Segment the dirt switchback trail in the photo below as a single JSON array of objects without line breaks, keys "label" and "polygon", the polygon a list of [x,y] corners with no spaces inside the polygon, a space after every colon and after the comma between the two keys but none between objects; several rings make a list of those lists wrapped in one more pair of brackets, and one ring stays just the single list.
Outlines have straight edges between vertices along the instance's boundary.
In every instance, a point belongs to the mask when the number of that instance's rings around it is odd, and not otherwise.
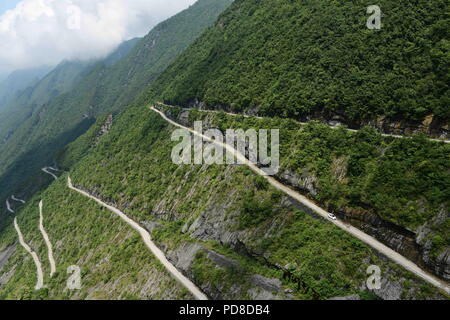
[{"label": "dirt switchback trail", "polygon": [[25,241],[22,234],[20,229],[17,223],[17,218],[15,218],[14,221],[14,226],[18,235],[19,239],[19,241],[22,246],[32,257],[36,266],[37,274],[37,282],[35,288],[35,290],[39,290],[43,288],[44,285],[43,280],[43,276],[42,265],[37,255]]},{"label": "dirt switchback trail", "polygon": [[213,143],[222,147],[229,152],[233,154],[253,171],[257,174],[262,176],[274,187],[300,202],[331,223],[365,243],[414,274],[429,283],[443,290],[450,295],[450,285],[422,269],[414,263],[382,243],[371,236],[356,228],[339,220],[331,220],[327,217],[330,213],[316,205],[316,204],[304,196],[290,188],[284,185],[271,176],[267,176],[263,170],[251,162],[241,153],[228,144],[216,141],[206,136],[180,124],[170,119],[162,112],[154,107],[149,107],[149,109],[159,114],[164,120],[177,127],[187,130],[193,134],[204,139],[206,141]]},{"label": "dirt switchback trail", "polygon": [[51,170],[55,170],[50,167],[47,167],[45,168],[40,169],[45,173],[50,175],[56,180],[59,178],[53,173],[49,171],[49,169]]},{"label": "dirt switchback trail", "polygon": [[171,275],[189,291],[196,299],[201,300],[208,300],[207,296],[189,279],[176,269],[176,267],[169,262],[163,252],[154,244],[148,231],[141,227],[138,223],[131,219],[125,214],[118,209],[109,205],[105,203],[101,200],[93,196],[88,193],[73,186],[71,179],[68,176],[68,187],[73,190],[89,198],[95,200],[99,204],[117,215],[135,230],[140,234],[143,240],[146,245],[155,256],[163,265]]},{"label": "dirt switchback trail", "polygon": [[51,242],[47,233],[45,230],[43,223],[43,201],[41,200],[39,204],[40,217],[39,228],[41,232],[47,247],[48,251],[48,257],[51,269],[50,276],[51,277],[53,276],[56,271],[56,265],[53,254],[53,250]]},{"label": "dirt switchback trail", "polygon": [[7,210],[11,213],[15,213],[13,209],[11,207],[11,203],[10,205],[9,199],[6,200],[6,204]]},{"label": "dirt switchback trail", "polygon": [[27,202],[23,200],[15,197],[15,195],[13,195],[12,194],[11,199],[17,202],[19,202],[23,204],[24,204]]}]

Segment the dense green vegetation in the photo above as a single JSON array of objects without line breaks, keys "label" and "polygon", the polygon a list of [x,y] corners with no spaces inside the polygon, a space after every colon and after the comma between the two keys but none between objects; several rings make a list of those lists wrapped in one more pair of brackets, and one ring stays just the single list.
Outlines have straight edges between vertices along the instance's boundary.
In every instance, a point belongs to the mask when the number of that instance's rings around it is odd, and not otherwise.
[{"label": "dense green vegetation", "polygon": [[8,101],[8,102],[0,111],[0,148],[2,148],[6,141],[13,135],[15,131],[22,123],[40,110],[43,105],[49,103],[58,96],[71,90],[92,66],[94,62],[88,62],[74,61],[72,62],[64,61],[40,80],[27,87]]},{"label": "dense green vegetation", "polygon": [[[180,166],[173,164],[170,157],[172,148],[176,143],[170,141],[171,127],[155,113],[142,106],[133,106],[116,119],[112,130],[102,137],[99,145],[90,148],[90,153],[72,167],[71,173],[74,183],[88,189],[126,212],[137,221],[150,221],[158,223],[159,227],[153,233],[154,238],[165,250],[175,250],[185,243],[198,243],[239,263],[239,272],[242,276],[236,279],[234,271],[213,266],[214,262],[200,251],[192,270],[195,281],[202,285],[213,284],[224,289],[224,297],[228,294],[226,289],[237,283],[248,285],[251,275],[257,274],[282,280],[284,288],[292,288],[297,299],[327,298],[335,296],[357,293],[365,278],[365,270],[370,263],[379,264],[397,280],[404,277],[415,286],[418,282],[400,268],[387,264],[363,244],[330,224],[298,210],[285,202],[285,197],[243,166]],[[283,279],[282,272],[256,258],[250,258],[229,244],[218,241],[222,230],[243,234],[242,240],[247,249],[257,254],[263,252],[265,257],[273,264],[292,265],[296,275],[306,283],[301,286],[293,279]],[[60,158],[64,161],[82,157],[85,146],[92,146],[94,134],[90,132],[67,148],[66,153]],[[208,236],[196,236],[191,232],[183,231],[185,226],[189,227],[201,217],[216,227]],[[432,295],[433,289],[418,289],[425,296]],[[135,124],[130,129],[129,123]],[[242,298],[247,298],[244,292]]]},{"label": "dense green vegetation", "polygon": [[16,95],[20,95],[21,91],[25,90],[27,87],[35,85],[42,77],[50,71],[50,67],[37,67],[39,68],[34,68],[22,70],[18,70],[13,72],[0,82],[0,110],[2,110],[8,102],[16,97]]},{"label": "dense green vegetation", "polygon": [[[277,117],[255,118],[190,110],[188,121],[205,120],[213,127],[225,130],[231,128],[280,129],[281,170],[277,178],[297,180],[295,186],[331,212],[374,215],[414,233],[425,225],[433,231],[427,234],[433,260],[450,246],[448,208],[450,204],[450,146],[417,136],[406,139],[384,137],[368,126],[355,133],[342,128],[333,129],[314,120],[304,126],[292,119],[313,115],[329,116],[340,114],[352,123],[360,123],[380,117],[419,121],[430,115],[445,123],[449,120],[448,59],[448,2],[442,0],[420,3],[379,0],[384,14],[382,31],[370,31],[365,28],[367,2],[359,0],[351,2],[338,1],[238,0],[201,37],[176,59],[231,1],[201,0],[192,7],[156,27],[143,40],[127,43],[102,62],[89,67],[72,90],[40,106],[0,148],[0,199],[23,187],[25,177],[54,161],[70,172],[73,182],[115,206],[149,229],[158,246],[173,257],[185,253],[186,246],[197,245],[201,247],[192,260],[188,275],[202,290],[212,290],[221,299],[250,299],[255,288],[254,275],[281,282],[279,298],[320,299],[357,294],[366,299],[374,298],[374,293],[364,290],[367,266],[375,264],[381,267],[384,280],[400,286],[403,299],[442,298],[437,290],[388,260],[342,230],[313,214],[305,212],[245,166],[205,165],[176,165],[171,160],[173,127],[145,106],[160,99],[181,105],[201,101],[212,107],[221,107],[238,112],[249,111]],[[35,269],[30,258],[20,246],[0,272],[0,277],[12,271],[12,278],[0,289],[0,299],[112,299],[152,299],[189,297],[153,258],[138,236],[116,216],[66,188],[66,173],[48,189],[31,199],[18,216],[22,231],[44,263],[48,288],[34,293]],[[55,247],[59,272],[49,280],[45,245],[38,229],[37,203],[41,198],[45,203],[45,224]],[[82,266],[83,290],[73,292],[65,290],[67,266]],[[0,222],[0,252],[18,240],[8,218]],[[100,136],[108,112],[113,114],[112,130]],[[176,118],[183,110],[167,108],[166,112]],[[130,105],[146,86],[153,83],[150,89]],[[220,254],[221,264],[212,258]]]},{"label": "dense green vegetation", "polygon": [[[46,191],[31,201],[18,217],[18,223],[26,240],[36,251],[43,265],[45,289],[38,291],[33,290],[36,280],[35,266],[28,253],[18,244],[15,252],[1,272],[13,271],[12,279],[0,290],[0,300],[5,299],[92,299],[96,300],[115,299],[177,299],[190,298],[189,294],[169,276],[142,241],[140,236],[117,216],[75,192],[67,188],[65,175]],[[54,254],[57,266],[57,272],[53,278],[49,277],[50,268],[47,256],[47,248],[38,227],[39,220],[38,199],[44,199],[44,225],[53,244]],[[67,290],[67,282],[69,278],[68,267],[75,265],[81,267],[82,285],[81,290]],[[18,240],[14,228],[11,226],[0,234],[0,250]]]},{"label": "dense green vegetation", "polygon": [[[288,289],[294,299],[321,299],[358,293],[364,298],[372,297],[369,292],[360,292],[361,285],[365,282],[367,265],[380,265],[388,280],[402,283],[404,299],[436,297],[436,291],[397,266],[387,262],[362,243],[327,222],[298,210],[287,202],[285,197],[244,166],[179,166],[172,163],[170,156],[172,147],[177,143],[169,141],[172,128],[160,116],[144,107],[135,105],[116,118],[112,129],[98,140],[98,132],[105,119],[102,119],[77,141],[67,147],[60,157],[61,162],[69,169],[74,183],[87,189],[113,204],[141,223],[156,223],[157,227],[152,233],[155,240],[166,252],[182,248],[184,244],[200,243],[207,251],[198,251],[191,267],[192,279],[202,287],[220,288],[221,298],[251,298],[252,276],[257,275],[282,281],[282,292]],[[0,275],[14,268],[14,275],[1,292],[1,298],[72,298],[122,298],[147,299],[167,297],[162,295],[163,289],[173,286],[167,278],[157,285],[157,292],[142,290],[145,280],[159,268],[151,260],[139,237],[132,232],[115,216],[68,189],[65,184],[67,175],[63,176],[46,191],[31,201],[18,217],[24,235],[38,251],[47,274],[48,290],[33,292],[35,277],[34,266],[20,246]],[[45,246],[37,228],[38,219],[37,208],[38,199],[43,199],[45,204],[45,225],[55,246],[55,254],[58,264],[58,274],[49,281]],[[67,276],[65,269],[73,263],[82,266],[84,286],[81,292],[64,291]],[[231,117],[217,113],[215,121],[232,122],[259,127],[255,121],[291,121],[272,119],[259,120]],[[238,235],[250,256],[228,242],[218,241],[223,231]],[[204,226],[214,225],[214,231],[200,236],[195,230],[186,232],[185,226],[192,227],[199,218],[205,219]],[[0,236],[0,250],[15,242],[16,237],[12,228],[8,227]],[[218,266],[209,256],[209,252],[214,252],[235,262],[229,267]],[[290,277],[274,266],[289,266]],[[206,113],[194,112],[190,118],[200,118]],[[174,291],[175,297],[182,297],[186,293]]]},{"label": "dense green vegetation", "polygon": [[[117,61],[123,53],[123,47],[104,61],[92,66],[72,90],[56,97],[49,103],[36,106],[26,118],[5,143],[0,144],[0,200],[4,199],[12,193],[17,191],[18,184],[45,166],[53,163],[56,152],[85,132],[96,119],[110,112],[117,113],[121,111],[132,101],[190,44],[201,34],[232,1],[228,0],[201,0],[192,6],[157,26],[145,37],[136,44],[125,58]],[[1,207],[5,203],[1,200]]]},{"label": "dense green vegetation", "polygon": [[107,118],[108,117],[100,117],[94,125],[92,125],[88,131],[77,139],[74,143],[69,144],[63,149],[59,151],[57,155],[56,160],[59,166],[65,169],[71,168],[73,166],[85,156],[86,156],[91,149],[97,143],[97,139],[101,138],[99,133]]},{"label": "dense green vegetation", "polygon": [[309,116],[330,118],[335,115],[341,115],[348,124],[358,124],[384,116],[391,120],[422,121],[427,116],[434,115],[436,121],[449,124],[450,112],[449,68],[450,64],[450,3],[446,0],[425,1],[393,0],[381,0],[377,2],[383,13],[381,31],[370,30],[365,26],[369,15],[365,12],[371,3],[364,0],[351,1],[317,0],[294,1],[288,0],[237,0],[219,19],[214,28],[210,29],[168,68],[147,94],[152,97],[157,97],[173,104],[186,105],[198,100],[210,107],[225,108],[235,111],[257,111],[261,114],[303,118]]},{"label": "dense green vegetation", "polygon": [[[228,115],[224,113],[214,113],[191,110],[189,117],[190,121],[202,120],[223,131],[230,128],[280,129],[280,142],[281,168],[278,176],[282,177],[285,172],[294,173],[299,178],[299,186],[303,186],[301,179],[310,178],[315,194],[310,190],[304,189],[308,196],[322,204],[332,212],[355,210],[364,214],[377,213],[382,219],[416,232],[420,226],[430,222],[441,212],[450,208],[450,144],[429,141],[425,136],[415,136],[409,139],[400,139],[382,136],[370,127],[366,127],[356,133],[343,128],[333,129],[317,122],[311,122],[306,125],[302,125],[292,119],[268,118],[262,119]],[[450,246],[450,219],[446,218],[442,223],[430,226],[433,230],[436,238],[432,238],[435,257]],[[267,205],[263,205],[261,209],[256,206],[252,209],[263,215]],[[175,115],[181,111],[166,107],[166,112]],[[251,206],[253,202],[251,193],[244,206]]]}]

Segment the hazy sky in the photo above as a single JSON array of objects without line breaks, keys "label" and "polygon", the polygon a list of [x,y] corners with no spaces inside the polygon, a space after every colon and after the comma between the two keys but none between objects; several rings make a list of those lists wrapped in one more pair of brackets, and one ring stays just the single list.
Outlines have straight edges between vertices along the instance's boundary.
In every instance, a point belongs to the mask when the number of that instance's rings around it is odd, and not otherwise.
[{"label": "hazy sky", "polygon": [[54,65],[65,59],[87,59],[101,57],[107,54],[123,41],[138,36],[143,36],[154,26],[158,23],[193,4],[197,0],[23,0],[19,1],[7,0],[0,0],[0,74],[14,70],[45,65]]}]

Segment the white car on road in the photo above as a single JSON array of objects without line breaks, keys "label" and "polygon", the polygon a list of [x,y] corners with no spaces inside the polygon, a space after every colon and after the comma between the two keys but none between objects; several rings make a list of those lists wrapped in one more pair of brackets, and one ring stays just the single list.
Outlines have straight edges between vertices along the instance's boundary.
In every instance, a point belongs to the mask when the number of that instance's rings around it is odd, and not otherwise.
[{"label": "white car on road", "polygon": [[329,212],[328,217],[332,220],[337,220],[337,218],[334,214],[330,213]]}]

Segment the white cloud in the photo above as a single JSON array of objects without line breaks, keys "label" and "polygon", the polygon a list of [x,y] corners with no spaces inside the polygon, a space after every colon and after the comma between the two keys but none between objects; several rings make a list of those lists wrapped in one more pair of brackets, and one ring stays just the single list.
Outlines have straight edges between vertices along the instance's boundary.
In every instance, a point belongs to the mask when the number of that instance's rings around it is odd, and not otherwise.
[{"label": "white cloud", "polygon": [[123,41],[138,36],[144,36],[154,25],[192,4],[197,0],[23,0],[15,8],[4,13],[0,18],[0,71],[6,72],[21,68],[26,68],[44,65],[54,65],[65,59],[88,59],[102,57],[110,52]]}]

